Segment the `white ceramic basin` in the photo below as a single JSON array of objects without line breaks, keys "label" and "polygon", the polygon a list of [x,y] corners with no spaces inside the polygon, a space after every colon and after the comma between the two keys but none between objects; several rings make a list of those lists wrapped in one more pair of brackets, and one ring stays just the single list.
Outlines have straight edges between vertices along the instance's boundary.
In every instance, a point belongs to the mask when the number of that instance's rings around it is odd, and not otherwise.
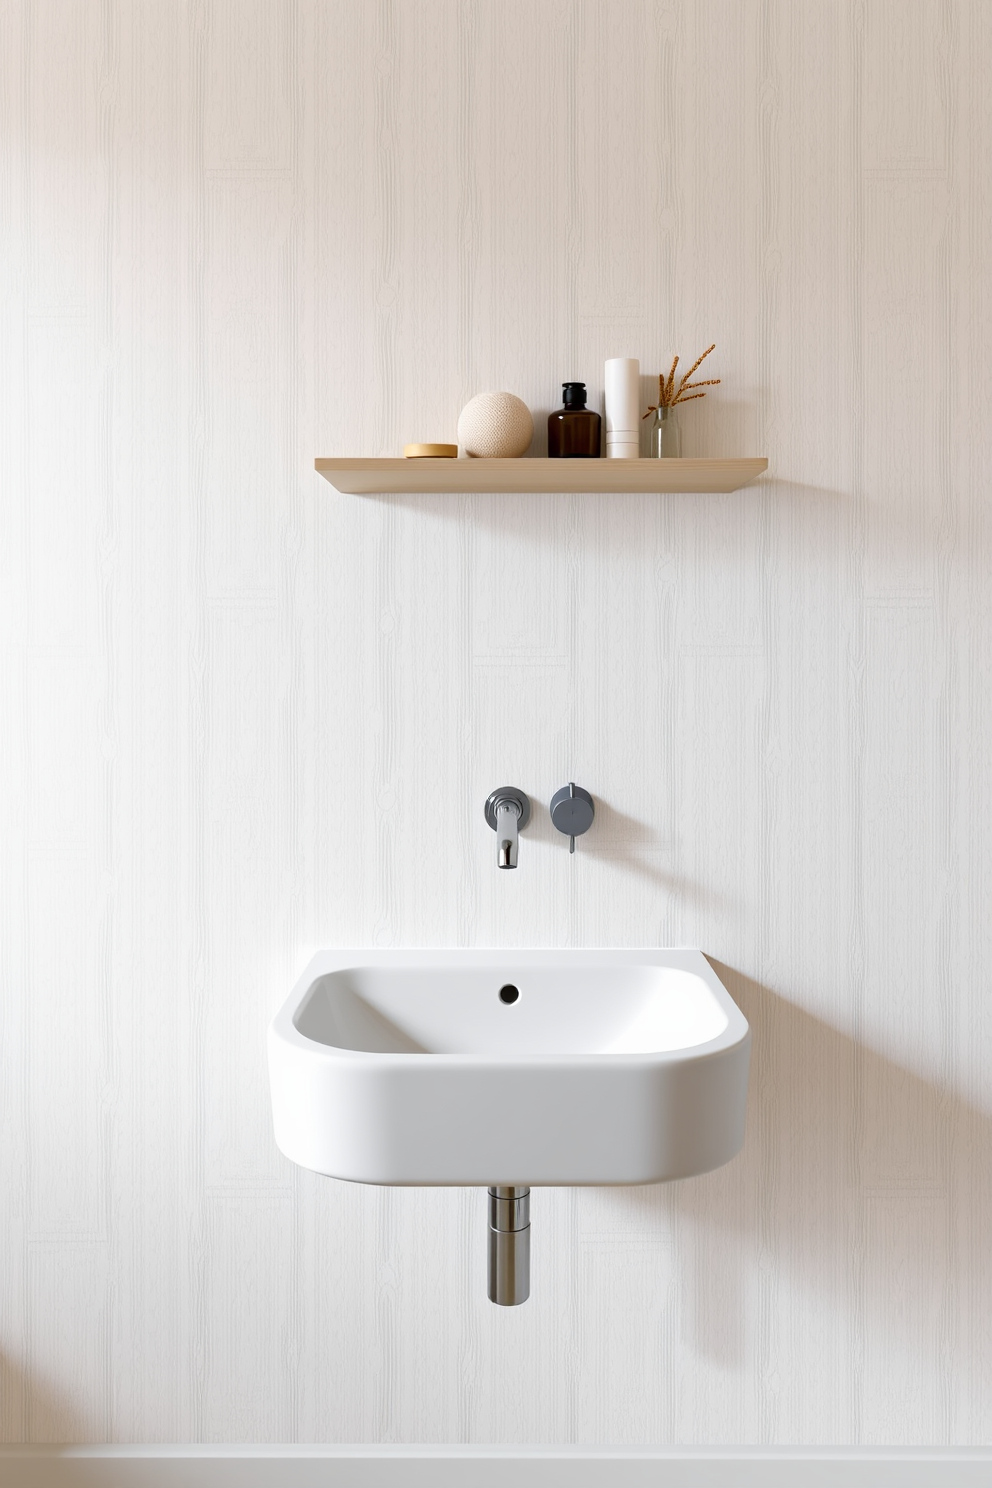
[{"label": "white ceramic basin", "polygon": [[[276,1141],[285,1155],[305,1167],[338,1178],[385,1185],[596,1185],[649,1183],[705,1172],[731,1159],[742,1145],[750,1042],[748,1023],[698,950],[464,951],[339,951],[316,954],[270,1026],[269,1059]],[[506,987],[518,990],[513,1001],[500,999]]]}]

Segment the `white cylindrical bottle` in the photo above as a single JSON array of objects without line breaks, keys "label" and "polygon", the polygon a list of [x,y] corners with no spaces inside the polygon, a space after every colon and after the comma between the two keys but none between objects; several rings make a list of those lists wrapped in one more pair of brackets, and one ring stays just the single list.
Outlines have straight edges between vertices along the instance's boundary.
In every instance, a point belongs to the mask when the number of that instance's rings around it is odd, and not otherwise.
[{"label": "white cylindrical bottle", "polygon": [[606,453],[608,458],[639,458],[639,360],[634,358],[610,358],[605,364]]}]

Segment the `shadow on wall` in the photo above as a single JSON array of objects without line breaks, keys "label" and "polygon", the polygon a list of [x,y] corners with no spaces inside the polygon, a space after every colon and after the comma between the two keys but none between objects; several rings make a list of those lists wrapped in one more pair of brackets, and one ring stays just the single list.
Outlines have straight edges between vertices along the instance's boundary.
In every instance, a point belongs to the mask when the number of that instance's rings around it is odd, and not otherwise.
[{"label": "shadow on wall", "polygon": [[[981,1256],[992,1229],[992,1119],[947,1089],[926,1082],[720,962],[711,962],[752,1025],[753,1041],[747,1133],[741,1158],[712,1174],[653,1189],[623,1189],[627,1206],[641,1211],[637,1226],[648,1226],[650,1210],[696,1232],[695,1275],[686,1278],[693,1340],[699,1352],[733,1368],[755,1356],[756,1332],[782,1326],[804,1329],[811,1318],[801,1294],[812,1290],[829,1297],[834,1319],[847,1316],[847,1342],[871,1375],[890,1370],[896,1389],[900,1355],[908,1377],[924,1370],[938,1378],[967,1360],[974,1369],[992,1346],[992,1267],[976,1265],[963,1273],[962,1257]],[[739,1263],[728,1267],[727,1236],[731,1236]],[[808,1348],[824,1347],[826,1339],[808,1338]]]},{"label": "shadow on wall", "polygon": [[5,1353],[0,1351],[0,1441],[6,1444],[34,1443],[39,1444],[72,1444],[102,1440],[106,1433],[103,1424],[84,1420],[74,1406],[46,1379],[33,1370],[27,1370]]},{"label": "shadow on wall", "polygon": [[702,519],[724,525],[774,517],[778,542],[789,544],[804,533],[819,531],[832,556],[840,551],[841,530],[822,533],[824,516],[833,520],[851,503],[851,491],[785,479],[771,472],[733,493],[609,493],[578,493],[519,492],[509,493],[369,493],[358,496],[340,494],[315,472],[313,491],[325,520],[333,520],[338,503],[348,512],[374,506],[415,513],[419,522],[451,524],[462,532],[468,519],[472,533],[484,532],[497,541],[496,562],[500,545],[508,545],[508,560],[515,562],[529,549],[540,562],[541,585],[547,585],[547,560],[561,553],[566,541],[573,559],[582,556],[599,559],[609,551],[654,555],[653,546],[645,548],[645,530]]},{"label": "shadow on wall", "polygon": [[[659,842],[654,829],[642,821],[622,812],[598,793],[595,798],[596,809],[595,830],[581,840],[581,851],[592,857],[611,861],[625,871],[642,878],[655,886],[716,914],[727,911],[730,907],[728,899],[708,886],[689,879],[685,873],[672,867],[668,861],[660,865],[657,860],[662,853],[668,859],[674,854],[670,844]],[[549,840],[562,840],[549,822]]]}]

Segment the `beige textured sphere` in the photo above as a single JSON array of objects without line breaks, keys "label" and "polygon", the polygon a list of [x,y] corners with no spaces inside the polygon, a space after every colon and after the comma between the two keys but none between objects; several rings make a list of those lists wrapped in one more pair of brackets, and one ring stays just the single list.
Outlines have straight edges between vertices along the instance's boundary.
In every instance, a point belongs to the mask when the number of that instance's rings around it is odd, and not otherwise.
[{"label": "beige textured sphere", "polygon": [[521,399],[508,392],[492,392],[477,395],[464,407],[458,419],[457,430],[459,442],[469,456],[484,458],[510,458],[524,455],[533,438],[533,420],[529,409]]}]

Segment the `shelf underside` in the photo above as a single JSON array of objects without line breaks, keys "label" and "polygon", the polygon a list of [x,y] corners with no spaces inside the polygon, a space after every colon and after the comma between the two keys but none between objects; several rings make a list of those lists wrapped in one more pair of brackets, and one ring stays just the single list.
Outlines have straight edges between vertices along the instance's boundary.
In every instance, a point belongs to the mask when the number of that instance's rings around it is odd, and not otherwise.
[{"label": "shelf underside", "polygon": [[360,495],[414,493],[509,493],[516,492],[603,493],[626,492],[661,493],[730,493],[748,483],[767,470],[767,458],[700,459],[493,459],[317,458],[314,468],[341,493]]}]

